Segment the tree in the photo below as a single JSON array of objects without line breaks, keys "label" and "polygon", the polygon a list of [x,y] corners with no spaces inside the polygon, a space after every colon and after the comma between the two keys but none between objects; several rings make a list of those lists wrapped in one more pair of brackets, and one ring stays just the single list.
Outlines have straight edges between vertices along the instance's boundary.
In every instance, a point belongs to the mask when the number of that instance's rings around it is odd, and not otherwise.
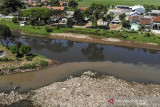
[{"label": "tree", "polygon": [[76,23],[77,24],[78,24],[82,25],[85,21],[83,17],[83,15],[79,9],[76,9],[74,13],[73,18],[75,19]]},{"label": "tree", "polygon": [[18,9],[22,8],[24,4],[25,3],[23,3],[19,0],[4,0],[2,5],[0,6],[0,10],[1,14],[7,15],[11,13],[12,12],[18,11]]},{"label": "tree", "polygon": [[19,50],[17,45],[13,45],[15,46],[10,46],[9,48],[12,54],[17,54],[18,56]]},{"label": "tree", "polygon": [[0,24],[0,38],[5,39],[6,39],[6,38],[11,36],[11,32],[9,28],[10,27],[5,26],[7,25]]},{"label": "tree", "polygon": [[158,10],[160,10],[160,6],[158,6]]},{"label": "tree", "polygon": [[71,27],[75,24],[72,18],[69,18],[67,21],[67,26],[70,27]]},{"label": "tree", "polygon": [[113,15],[110,14],[106,16],[106,21],[110,21],[113,20]]},{"label": "tree", "polygon": [[60,6],[59,0],[50,0],[48,3],[49,5],[54,6]]},{"label": "tree", "polygon": [[126,27],[127,28],[131,27],[130,22],[129,21],[124,19],[123,21],[122,19],[122,27]]},{"label": "tree", "polygon": [[120,20],[124,20],[126,16],[125,14],[121,14],[120,16],[119,14],[119,18]]},{"label": "tree", "polygon": [[19,52],[24,55],[28,55],[31,50],[31,47],[29,46],[25,46],[27,45],[22,44],[20,48]]},{"label": "tree", "polygon": [[47,8],[29,8],[28,10],[26,9],[21,12],[21,16],[28,17],[30,22],[30,24],[35,25],[43,25],[44,22],[46,25],[48,18],[49,20],[52,15],[52,10]]},{"label": "tree", "polygon": [[84,13],[85,16],[89,18],[92,22],[92,26],[98,27],[97,26],[97,20],[101,18],[103,18],[107,11],[107,6],[105,6],[101,4],[97,4],[93,3],[89,8],[88,7]]},{"label": "tree", "polygon": [[13,18],[12,19],[13,24],[14,23],[18,23],[18,19],[19,18],[15,17]]},{"label": "tree", "polygon": [[78,5],[78,4],[75,0],[71,0],[68,2],[68,6],[71,7],[77,7]]}]

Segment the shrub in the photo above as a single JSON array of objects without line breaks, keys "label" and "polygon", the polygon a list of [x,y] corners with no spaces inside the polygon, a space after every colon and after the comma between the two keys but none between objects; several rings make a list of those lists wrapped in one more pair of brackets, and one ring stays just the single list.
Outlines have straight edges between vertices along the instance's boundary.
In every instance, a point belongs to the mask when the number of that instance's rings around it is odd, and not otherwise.
[{"label": "shrub", "polygon": [[19,18],[15,17],[13,18],[12,19],[13,24],[14,23],[18,23],[18,19]]},{"label": "shrub", "polygon": [[52,28],[46,26],[45,28],[47,32],[52,32]]},{"label": "shrub", "polygon": [[72,18],[69,18],[67,21],[67,27],[71,27],[75,24]]},{"label": "shrub", "polygon": [[25,46],[27,45],[22,44],[19,51],[20,51],[20,53],[24,55],[28,55],[31,50],[31,47],[29,46]]},{"label": "shrub", "polygon": [[6,62],[13,61],[13,59],[4,58],[0,58],[0,62]]},{"label": "shrub", "polygon": [[48,62],[44,60],[42,60],[41,62],[40,60],[40,65],[41,67],[48,66]]},{"label": "shrub", "polygon": [[33,57],[31,56],[26,56],[26,60],[28,61],[32,61]]},{"label": "shrub", "polygon": [[10,50],[12,54],[18,54],[19,53],[19,49],[18,49],[17,45],[13,45],[15,46],[10,46],[9,49]]}]

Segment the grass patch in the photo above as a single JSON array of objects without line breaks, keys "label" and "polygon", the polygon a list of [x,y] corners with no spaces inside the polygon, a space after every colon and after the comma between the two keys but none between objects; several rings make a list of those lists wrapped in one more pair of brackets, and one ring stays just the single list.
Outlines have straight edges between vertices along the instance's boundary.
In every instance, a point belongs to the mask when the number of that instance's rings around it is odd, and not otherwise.
[{"label": "grass patch", "polygon": [[[159,6],[160,4],[159,0],[77,0],[79,4],[79,6],[82,6],[87,7],[93,3],[102,4],[106,4],[107,5],[108,4],[116,6],[117,5],[131,5],[129,6],[136,5],[146,5],[144,4],[148,5],[152,5]],[[66,1],[68,0],[63,0]]]}]

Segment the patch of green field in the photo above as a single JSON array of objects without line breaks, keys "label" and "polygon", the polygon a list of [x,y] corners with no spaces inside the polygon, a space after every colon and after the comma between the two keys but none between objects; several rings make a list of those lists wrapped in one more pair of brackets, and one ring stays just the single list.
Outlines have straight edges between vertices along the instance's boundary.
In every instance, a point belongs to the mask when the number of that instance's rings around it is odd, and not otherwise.
[{"label": "patch of green field", "polygon": [[16,23],[14,23],[9,19],[1,19],[0,22],[0,24],[4,24],[8,26],[12,31],[12,29],[17,30],[15,29],[23,31],[24,33],[33,34],[48,35],[50,34],[46,31],[45,26],[31,26],[33,25],[20,26],[20,24],[18,23],[14,24]]},{"label": "patch of green field", "polygon": [[108,4],[113,5],[131,5],[129,6],[136,5],[142,5],[146,4],[147,5],[151,5],[160,6],[160,0],[83,0],[79,1],[81,0],[77,1],[79,2],[79,6],[82,6],[87,7],[91,4],[94,3],[106,5]]}]

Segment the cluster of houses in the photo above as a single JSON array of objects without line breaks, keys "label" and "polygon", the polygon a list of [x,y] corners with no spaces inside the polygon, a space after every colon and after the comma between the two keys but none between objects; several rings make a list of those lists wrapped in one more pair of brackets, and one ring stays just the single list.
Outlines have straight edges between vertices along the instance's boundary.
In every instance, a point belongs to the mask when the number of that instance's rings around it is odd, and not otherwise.
[{"label": "cluster of houses", "polygon": [[151,10],[147,13],[144,11],[146,11],[144,7],[140,5],[130,6],[121,5],[117,5],[115,9],[109,9],[108,14],[114,14],[115,18],[112,22],[116,23],[115,22],[114,20],[116,20],[117,23],[121,22],[120,18],[119,20],[119,15],[121,14],[125,14],[126,16],[126,20],[128,20],[129,21],[131,25],[131,29],[135,30],[139,30],[139,27],[143,25],[144,27],[145,25],[145,30],[152,31],[154,33],[159,33],[160,35],[160,10]]},{"label": "cluster of houses", "polygon": [[[140,26],[145,26],[145,30],[152,31],[154,33],[159,33],[160,35],[160,10],[150,10],[147,14],[145,8],[141,5],[130,6],[122,5],[117,5],[113,10],[113,8],[108,10],[108,12],[106,12],[106,16],[108,14],[112,14],[114,18],[114,19],[109,22],[105,21],[104,21],[101,19],[98,20],[97,23],[98,26],[109,26],[110,30],[120,30],[122,28],[121,23],[121,21],[119,17],[121,14],[125,14],[126,16],[126,18],[125,19],[129,21],[131,26],[130,30],[131,29],[135,30],[139,30]],[[64,17],[61,21],[62,23],[66,23],[68,18],[69,18],[73,17],[74,11],[65,11],[68,5],[68,2],[66,2],[60,1],[60,5],[59,7],[51,6],[47,5],[48,0],[41,0],[41,4],[42,3],[46,4],[41,8],[45,7],[48,8],[55,10],[61,10],[66,12],[64,13],[66,13]],[[27,4],[30,4],[32,7],[27,7],[30,8],[31,8],[35,6],[39,4],[40,4],[39,0],[25,0],[21,1]],[[13,18],[15,15],[6,16],[0,15],[0,17],[7,18]],[[84,7],[77,7],[82,11],[84,11],[88,8]],[[23,23],[19,23],[23,26],[26,25]],[[2,5],[2,2],[0,2],[0,5]],[[88,20],[88,18],[85,18],[85,20]]]}]

